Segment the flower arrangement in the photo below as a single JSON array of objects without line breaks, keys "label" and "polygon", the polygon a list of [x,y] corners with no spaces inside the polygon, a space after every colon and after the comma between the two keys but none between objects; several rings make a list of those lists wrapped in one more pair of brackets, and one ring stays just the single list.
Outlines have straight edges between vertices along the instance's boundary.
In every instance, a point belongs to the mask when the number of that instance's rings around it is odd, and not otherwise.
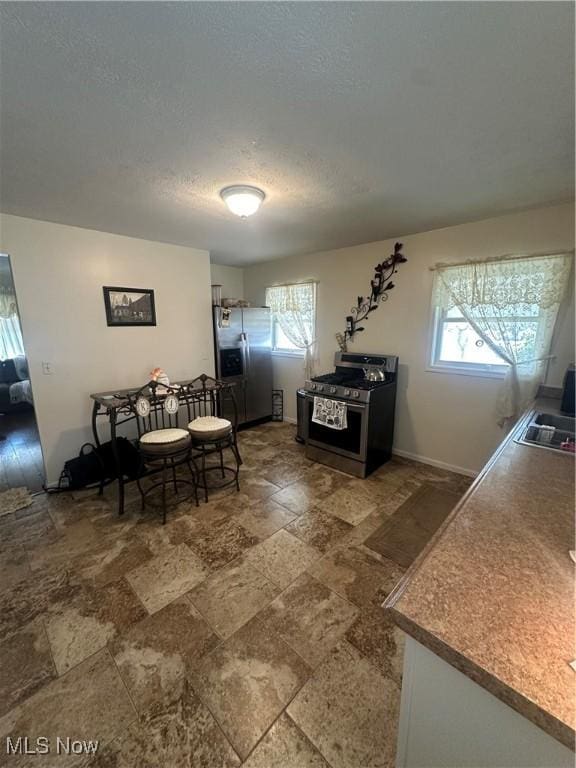
[{"label": "flower arrangement", "polygon": [[150,381],[153,381],[161,385],[168,386],[171,384],[169,378],[163,369],[159,367],[155,367],[150,373]]}]

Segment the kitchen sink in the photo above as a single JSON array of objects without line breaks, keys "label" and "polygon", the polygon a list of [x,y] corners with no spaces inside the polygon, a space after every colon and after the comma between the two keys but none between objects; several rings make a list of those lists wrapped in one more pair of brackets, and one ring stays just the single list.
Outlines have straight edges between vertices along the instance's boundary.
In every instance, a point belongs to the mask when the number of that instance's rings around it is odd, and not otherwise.
[{"label": "kitchen sink", "polygon": [[522,429],[521,436],[514,441],[518,443],[574,455],[575,442],[576,418],[559,414],[549,414],[545,412],[534,411],[530,415]]},{"label": "kitchen sink", "polygon": [[537,413],[533,424],[551,426],[559,430],[571,432],[574,436],[576,419],[574,417],[559,415],[555,415],[544,413]]}]

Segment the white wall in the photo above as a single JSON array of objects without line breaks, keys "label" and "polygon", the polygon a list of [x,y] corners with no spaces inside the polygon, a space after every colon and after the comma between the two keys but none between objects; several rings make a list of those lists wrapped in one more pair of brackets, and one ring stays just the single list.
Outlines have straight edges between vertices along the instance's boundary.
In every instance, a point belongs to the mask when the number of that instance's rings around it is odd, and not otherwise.
[{"label": "white wall", "polygon": [[[209,254],[205,251],[169,245],[6,215],[0,215],[0,250],[10,255],[11,259],[48,481],[57,480],[65,460],[75,455],[84,441],[91,440],[90,421],[91,410],[90,393],[144,384],[151,369],[160,365],[175,380],[213,372]],[[102,287],[106,285],[155,289],[157,327],[106,327]],[[42,361],[52,362],[54,373],[47,376],[42,374]]]},{"label": "white wall", "polygon": [[[433,274],[428,268],[440,261],[457,261],[509,254],[573,249],[574,245],[573,205],[565,204],[399,238],[409,262],[400,266],[388,299],[365,324],[366,329],[351,346],[351,350],[399,354],[401,363],[396,416],[395,450],[472,471],[478,471],[503,437],[495,422],[494,409],[499,379],[427,372],[431,288]],[[277,260],[245,268],[245,297],[255,303],[261,303],[267,285],[318,279],[317,337],[319,342],[319,371],[331,370],[336,346],[334,333],[344,330],[345,318],[358,295],[367,293],[375,264],[391,253],[394,239],[332,251]],[[548,384],[560,385],[566,365],[574,359],[574,294],[561,310],[554,347],[557,359],[550,367]],[[295,416],[295,390],[303,381],[302,364],[298,359],[274,358],[275,387],[285,389],[285,412],[290,418]]]},{"label": "white wall", "polygon": [[222,285],[222,298],[244,298],[244,270],[240,268],[215,264],[211,264],[211,280],[212,284],[218,284]]}]

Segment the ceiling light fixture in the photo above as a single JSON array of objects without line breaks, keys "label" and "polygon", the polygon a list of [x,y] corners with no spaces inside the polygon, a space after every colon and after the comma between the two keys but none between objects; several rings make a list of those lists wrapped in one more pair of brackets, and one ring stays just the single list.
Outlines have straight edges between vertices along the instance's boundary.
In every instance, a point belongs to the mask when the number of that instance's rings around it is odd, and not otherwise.
[{"label": "ceiling light fixture", "polygon": [[223,188],[219,194],[231,212],[242,218],[246,218],[257,212],[261,204],[265,198],[265,193],[260,189],[255,187],[244,185],[236,185]]}]

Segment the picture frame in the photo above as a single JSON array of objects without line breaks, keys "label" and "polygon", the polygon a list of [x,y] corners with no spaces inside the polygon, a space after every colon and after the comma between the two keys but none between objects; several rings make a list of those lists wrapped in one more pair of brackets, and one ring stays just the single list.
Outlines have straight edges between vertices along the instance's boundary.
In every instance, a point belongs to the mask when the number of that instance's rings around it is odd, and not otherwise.
[{"label": "picture frame", "polygon": [[156,326],[156,316],[154,294],[154,289],[131,288],[114,286],[103,286],[103,290],[107,325],[113,327],[146,326]]}]

